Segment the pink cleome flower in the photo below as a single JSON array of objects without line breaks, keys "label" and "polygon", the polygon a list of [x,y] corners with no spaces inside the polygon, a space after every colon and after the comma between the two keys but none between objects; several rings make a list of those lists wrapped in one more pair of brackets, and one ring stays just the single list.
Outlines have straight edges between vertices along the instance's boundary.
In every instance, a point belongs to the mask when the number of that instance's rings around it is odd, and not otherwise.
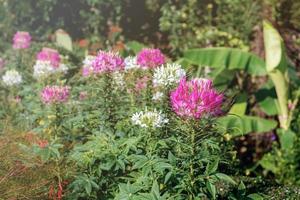
[{"label": "pink cleome flower", "polygon": [[92,67],[93,73],[98,74],[104,72],[111,72],[119,70],[123,70],[125,66],[124,61],[117,53],[111,52],[99,51],[98,55],[96,57],[93,61],[92,63]]},{"label": "pink cleome flower", "polygon": [[137,58],[137,64],[144,68],[154,68],[161,65],[165,63],[165,57],[159,49],[144,49],[138,53]]},{"label": "pink cleome flower", "polygon": [[61,60],[60,57],[59,52],[57,50],[49,48],[45,48],[45,46],[37,55],[37,60],[46,61],[50,61],[51,65],[55,68],[58,68]]},{"label": "pink cleome flower", "polygon": [[27,32],[17,31],[19,32],[16,32],[13,38],[13,48],[16,49],[26,49],[30,47],[31,39],[31,37],[29,33]]},{"label": "pink cleome flower", "polygon": [[37,143],[40,148],[46,148],[49,144],[48,140],[41,140],[43,139],[39,140],[38,139]]},{"label": "pink cleome flower", "polygon": [[207,79],[194,79],[190,81],[186,81],[186,78],[182,78],[177,88],[171,92],[170,97],[172,108],[176,114],[182,117],[198,119],[205,115],[215,116],[221,113],[221,107],[223,100],[223,94],[219,94],[212,86],[212,81]]},{"label": "pink cleome flower", "polygon": [[66,86],[47,86],[42,90],[41,94],[41,98],[44,104],[61,103],[65,102],[69,99],[70,93],[70,87]]}]

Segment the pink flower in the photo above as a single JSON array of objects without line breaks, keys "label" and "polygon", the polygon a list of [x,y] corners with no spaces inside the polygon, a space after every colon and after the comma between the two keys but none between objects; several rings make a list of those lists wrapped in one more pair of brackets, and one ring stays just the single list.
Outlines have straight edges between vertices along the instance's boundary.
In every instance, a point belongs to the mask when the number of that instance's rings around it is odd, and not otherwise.
[{"label": "pink flower", "polygon": [[161,65],[165,63],[165,57],[161,52],[159,49],[143,49],[142,51],[138,53],[137,58],[137,64],[141,66],[141,67],[148,68],[154,68]]},{"label": "pink flower", "polygon": [[37,60],[46,61],[50,61],[51,65],[55,68],[58,68],[60,63],[60,56],[58,51],[54,49],[48,48],[43,48],[42,51],[40,51],[37,55]]},{"label": "pink flower", "polygon": [[46,148],[49,144],[50,143],[46,140],[38,140],[37,143],[40,148]]},{"label": "pink flower", "polygon": [[173,91],[171,93],[170,97],[172,108],[176,114],[182,117],[198,119],[205,115],[215,116],[221,113],[221,107],[223,100],[223,94],[219,94],[212,86],[212,81],[207,79],[194,79],[191,81],[186,81],[186,78],[182,78],[180,82],[178,87]]},{"label": "pink flower", "polygon": [[82,101],[86,99],[88,95],[89,94],[85,91],[81,91],[79,95],[79,99]]},{"label": "pink flower", "polygon": [[92,67],[93,73],[98,74],[104,72],[110,72],[119,70],[123,70],[125,66],[124,61],[118,54],[111,52],[99,51],[99,52],[95,59],[94,59],[92,63]]},{"label": "pink flower", "polygon": [[142,90],[147,87],[147,82],[150,80],[149,77],[145,76],[141,78],[137,80],[137,81],[135,85],[135,90],[136,92],[140,92]]},{"label": "pink flower", "polygon": [[86,77],[92,74],[93,70],[92,72],[92,68],[88,67],[83,67],[82,70],[82,76]]},{"label": "pink flower", "polygon": [[65,102],[69,99],[70,91],[70,87],[66,86],[47,86],[42,90],[41,94],[41,98],[44,104],[61,103]]},{"label": "pink flower", "polygon": [[15,103],[20,103],[21,101],[21,97],[20,96],[16,96],[14,99]]},{"label": "pink flower", "polygon": [[31,37],[29,33],[27,32],[23,32],[20,31],[16,32],[13,38],[13,48],[16,49],[26,49],[30,47],[31,39]]}]

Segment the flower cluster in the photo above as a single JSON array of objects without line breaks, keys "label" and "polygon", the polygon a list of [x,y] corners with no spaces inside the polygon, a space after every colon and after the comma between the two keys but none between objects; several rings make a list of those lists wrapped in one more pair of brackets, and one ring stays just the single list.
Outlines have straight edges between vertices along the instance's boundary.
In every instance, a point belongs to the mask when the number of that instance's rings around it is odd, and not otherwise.
[{"label": "flower cluster", "polygon": [[40,79],[49,76],[51,74],[58,73],[63,72],[61,73],[66,73],[68,70],[67,66],[63,64],[60,64],[58,68],[53,67],[53,65],[51,65],[50,61],[45,61],[37,60],[34,66],[33,65],[34,71],[33,75],[36,79]]},{"label": "flower cluster", "polygon": [[152,100],[157,101],[163,100],[162,99],[164,95],[163,93],[158,91],[159,92],[154,93],[153,98],[152,96]]},{"label": "flower cluster", "polygon": [[86,56],[83,62],[82,75],[84,76],[88,76],[93,73],[93,71],[92,64],[96,57],[91,55],[87,55],[89,56]]},{"label": "flower cluster", "polygon": [[126,83],[125,82],[124,78],[124,74],[119,72],[120,71],[115,71],[117,72],[113,72],[112,75],[113,82],[118,88],[122,89],[124,88]]},{"label": "flower cluster", "polygon": [[6,71],[6,72],[2,78],[2,82],[3,81],[5,85],[10,86],[17,85],[21,83],[22,81],[22,76],[15,70],[8,70],[10,71]]},{"label": "flower cluster", "polygon": [[169,121],[161,111],[153,110],[154,111],[149,111],[146,109],[143,113],[143,111],[135,113],[132,117],[131,119],[133,124],[136,125],[140,126],[144,128],[148,128],[150,127],[154,128],[161,127]]},{"label": "flower cluster", "polygon": [[129,57],[126,57],[124,61],[125,65],[125,70],[128,70],[138,68],[140,67],[137,62],[137,57],[127,56]]},{"label": "flower cluster", "polygon": [[191,81],[187,81],[184,77],[180,82],[178,88],[172,91],[170,96],[172,108],[176,113],[178,115],[182,117],[193,118],[198,119],[205,115],[209,115],[214,116],[221,113],[221,107],[223,100],[223,95],[218,93],[212,86],[212,81],[207,79],[194,79]]},{"label": "flower cluster", "polygon": [[165,57],[161,52],[159,49],[143,49],[142,51],[138,53],[137,58],[137,64],[141,66],[143,68],[154,68],[161,65],[165,63]]},{"label": "flower cluster", "polygon": [[42,90],[41,94],[41,98],[43,102],[43,103],[47,104],[60,103],[66,102],[68,100],[70,93],[70,87],[66,86],[47,86]]},{"label": "flower cluster", "polygon": [[111,72],[121,70],[123,70],[125,66],[124,65],[124,61],[117,53],[111,52],[100,51],[92,63],[92,69],[94,74],[98,74],[104,72]]},{"label": "flower cluster", "polygon": [[42,51],[40,51],[37,55],[37,60],[42,61],[46,61],[50,62],[50,63],[54,68],[58,68],[60,64],[61,59],[60,58],[59,52],[57,50],[49,48],[43,48]]},{"label": "flower cluster", "polygon": [[20,31],[16,32],[13,38],[13,48],[16,49],[26,49],[30,47],[31,39],[31,37],[29,33],[27,32],[23,32]]},{"label": "flower cluster", "polygon": [[43,48],[37,55],[37,59],[35,65],[33,66],[34,70],[33,76],[37,79],[40,79],[48,76],[51,74],[58,73],[63,72],[61,73],[66,73],[68,70],[67,66],[61,63],[60,62],[60,56],[57,50],[48,48]]},{"label": "flower cluster", "polygon": [[166,66],[162,65],[161,67],[157,68],[154,70],[153,81],[154,86],[171,86],[174,84],[179,83],[180,79],[186,76],[186,73],[184,69],[182,69],[181,65],[175,63],[173,64],[167,64]]}]

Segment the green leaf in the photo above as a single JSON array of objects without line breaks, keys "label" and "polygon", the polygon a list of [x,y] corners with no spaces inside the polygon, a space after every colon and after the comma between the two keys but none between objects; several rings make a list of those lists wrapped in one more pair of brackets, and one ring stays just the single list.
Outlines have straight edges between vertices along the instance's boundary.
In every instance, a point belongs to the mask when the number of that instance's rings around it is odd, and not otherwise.
[{"label": "green leaf", "polygon": [[296,137],[296,135],[293,131],[289,130],[278,129],[277,131],[277,135],[278,134],[281,146],[282,149],[286,150],[291,149],[293,148]]},{"label": "green leaf", "polygon": [[218,69],[214,69],[209,75],[213,80],[213,83],[215,87],[219,90],[224,90],[229,87],[230,84],[233,80],[235,76],[235,72],[234,70],[230,70],[221,68],[216,68]]},{"label": "green leaf", "polygon": [[207,165],[207,168],[205,172],[207,174],[212,174],[213,173],[218,169],[219,159],[215,159],[215,160]]},{"label": "green leaf", "polygon": [[236,185],[236,183],[232,178],[225,174],[221,173],[218,173],[214,175],[219,179],[235,185]]},{"label": "green leaf", "polygon": [[246,197],[249,198],[252,200],[264,200],[264,198],[260,195],[256,193],[252,194],[251,194]]},{"label": "green leaf", "polygon": [[268,97],[263,100],[264,101],[259,102],[259,105],[263,112],[264,112],[268,115],[270,116],[277,115],[279,113],[278,110],[278,103],[277,99],[270,97]]},{"label": "green leaf", "polygon": [[92,190],[92,186],[90,182],[87,180],[85,186],[84,187],[87,194],[90,195]]},{"label": "green leaf", "polygon": [[171,171],[167,173],[164,180],[164,184],[166,184],[168,182],[172,175],[172,172]]},{"label": "green leaf", "polygon": [[274,155],[270,153],[266,154],[265,154],[261,160],[259,162],[260,165],[265,169],[274,173],[275,174],[277,174],[279,169],[278,168],[276,165],[276,161]]},{"label": "green leaf", "polygon": [[286,131],[289,127],[289,123],[288,114],[289,116],[288,107],[288,94],[289,88],[288,84],[289,80],[288,75],[288,65],[287,56],[285,52],[284,47],[283,41],[280,35],[277,30],[273,28],[269,22],[264,21],[263,25],[264,31],[264,40],[266,59],[266,67],[269,75],[273,82],[275,86],[276,92],[278,99],[280,111],[279,113],[280,115],[279,119],[281,128],[284,128]]},{"label": "green leaf", "polygon": [[126,42],[126,47],[130,50],[134,52],[136,54],[144,48],[145,48],[145,45],[136,41],[131,41],[127,43]]},{"label": "green leaf", "polygon": [[265,21],[264,21],[263,25],[264,29],[264,42],[266,53],[265,51],[266,61],[266,68],[268,72],[271,72],[272,71],[279,66],[280,63],[283,55],[281,43],[282,40],[279,34],[272,26],[269,22]]},{"label": "green leaf", "polygon": [[265,65],[264,61],[260,58],[254,54],[242,51],[238,49],[228,48],[224,48],[220,47],[218,48],[211,48],[195,49],[187,50],[184,54],[184,58],[191,63],[200,66],[200,67],[207,66],[214,68],[221,68],[231,70],[243,70],[248,73],[254,75],[266,75]]},{"label": "green leaf", "polygon": [[238,193],[242,196],[246,194],[246,188],[243,182],[242,180],[238,187]]},{"label": "green leaf", "polygon": [[247,105],[247,93],[243,93],[239,95],[238,95],[236,99],[235,103],[231,108],[229,112],[231,114],[240,115],[244,115],[246,111]]},{"label": "green leaf", "polygon": [[213,199],[216,199],[216,189],[215,185],[208,181],[206,183],[206,187],[211,195]]},{"label": "green leaf", "polygon": [[58,46],[64,47],[66,49],[70,51],[72,51],[73,47],[72,49],[72,40],[68,33],[61,29],[58,29],[55,33],[56,42]]},{"label": "green leaf", "polygon": [[254,132],[257,133],[261,133],[269,131],[277,127],[277,122],[273,120],[267,120],[262,118],[251,116],[226,115],[228,116],[220,117],[218,120],[219,128],[226,131],[230,134],[234,136],[238,136]]}]

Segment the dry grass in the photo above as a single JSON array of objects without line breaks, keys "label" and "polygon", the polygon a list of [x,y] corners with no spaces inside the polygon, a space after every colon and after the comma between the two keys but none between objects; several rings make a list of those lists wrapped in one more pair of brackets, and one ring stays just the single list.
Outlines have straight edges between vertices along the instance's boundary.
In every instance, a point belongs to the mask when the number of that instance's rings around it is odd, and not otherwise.
[{"label": "dry grass", "polygon": [[28,144],[34,140],[36,136],[31,133],[21,132],[14,130],[10,127],[4,126],[4,130],[2,130],[2,135],[0,131],[0,156],[1,160],[0,165],[0,200],[41,200],[48,199],[48,193],[50,185],[56,182],[56,170],[58,166],[54,164],[44,164],[37,159],[29,155],[22,151],[19,145],[20,143],[24,144]]}]

